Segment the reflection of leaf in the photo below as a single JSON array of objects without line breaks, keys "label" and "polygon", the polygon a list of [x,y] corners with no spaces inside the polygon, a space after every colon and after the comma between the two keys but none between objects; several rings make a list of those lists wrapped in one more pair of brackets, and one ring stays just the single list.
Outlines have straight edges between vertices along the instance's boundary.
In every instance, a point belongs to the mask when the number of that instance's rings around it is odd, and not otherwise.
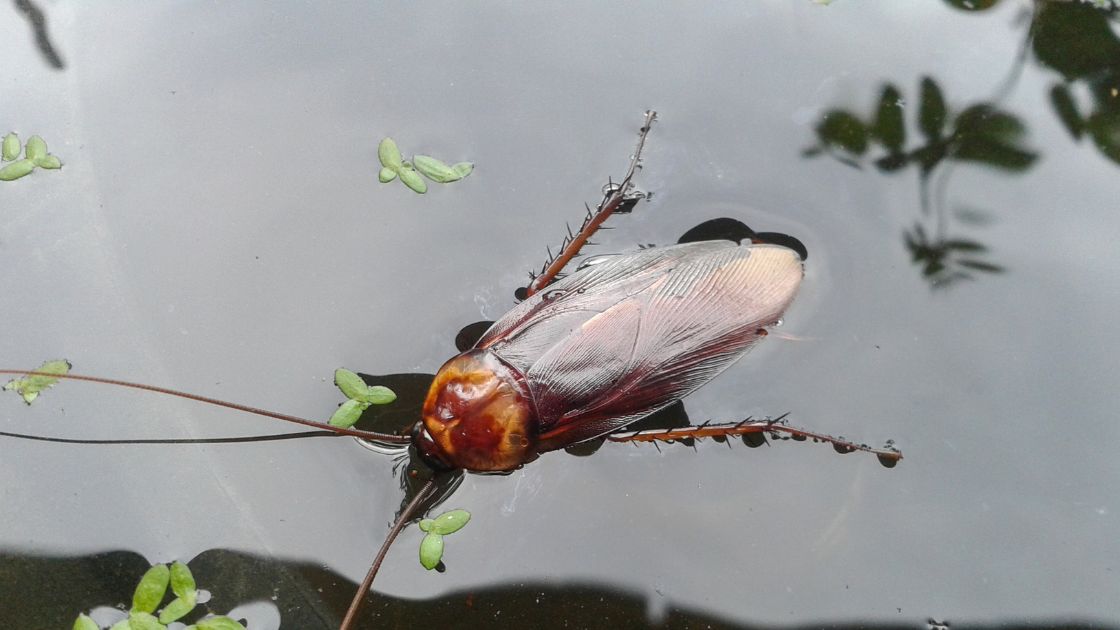
[{"label": "reflection of leaf", "polygon": [[982,261],[967,259],[958,259],[955,264],[972,269],[993,273],[1001,273],[1005,271],[1005,268],[999,265]]},{"label": "reflection of leaf", "polygon": [[871,131],[890,152],[892,156],[898,154],[905,143],[905,131],[901,101],[901,94],[894,86],[888,84],[882,91],[874,124]]},{"label": "reflection of leaf", "polygon": [[931,141],[935,141],[941,138],[946,118],[946,105],[940,89],[936,83],[930,77],[924,77],[921,82],[920,91],[919,118],[919,126],[924,135]]},{"label": "reflection of leaf", "polygon": [[885,156],[875,161],[876,167],[885,172],[892,172],[905,167],[910,163],[910,157],[905,154],[898,153]]},{"label": "reflection of leaf", "polygon": [[1072,80],[1091,77],[1108,68],[1115,68],[1120,60],[1120,40],[1110,25],[1107,13],[1082,2],[1047,2],[1041,6],[1033,28],[1032,46],[1038,61],[1058,71],[1068,79]]},{"label": "reflection of leaf", "polygon": [[1107,157],[1120,165],[1120,109],[1114,109],[1110,111],[1103,111],[1092,115],[1087,122],[1087,128],[1099,150]]},{"label": "reflection of leaf", "polygon": [[1059,118],[1069,132],[1075,139],[1079,139],[1082,135],[1084,127],[1084,122],[1070,93],[1067,86],[1060,84],[1053,87],[1050,93],[1051,102]]},{"label": "reflection of leaf", "polygon": [[1025,129],[1022,123],[1012,115],[1002,112],[987,104],[971,106],[961,113],[956,120],[955,139],[957,143],[953,151],[953,159],[979,162],[995,167],[1019,172],[1029,167],[1037,157],[1033,152],[1016,145],[1025,133]]},{"label": "reflection of leaf", "polygon": [[840,110],[834,110],[827,113],[817,127],[818,136],[825,145],[836,146],[856,155],[862,155],[868,148],[868,131],[863,122],[850,113]]}]

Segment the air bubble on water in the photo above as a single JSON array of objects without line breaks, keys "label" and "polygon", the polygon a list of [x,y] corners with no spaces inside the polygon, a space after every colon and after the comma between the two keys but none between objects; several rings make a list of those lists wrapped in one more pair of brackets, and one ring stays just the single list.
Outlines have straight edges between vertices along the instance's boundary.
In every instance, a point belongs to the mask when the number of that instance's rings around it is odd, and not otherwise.
[{"label": "air bubble on water", "polygon": [[784,323],[784,318],[778,318],[773,325],[773,327],[779,327],[783,325]]}]

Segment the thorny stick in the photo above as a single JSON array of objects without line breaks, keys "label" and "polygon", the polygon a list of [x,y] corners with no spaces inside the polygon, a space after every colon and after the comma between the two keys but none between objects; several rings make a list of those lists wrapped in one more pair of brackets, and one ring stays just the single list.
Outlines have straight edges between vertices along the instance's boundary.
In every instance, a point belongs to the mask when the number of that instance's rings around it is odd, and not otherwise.
[{"label": "thorny stick", "polygon": [[612,434],[607,436],[608,441],[637,443],[650,442],[656,446],[659,442],[669,442],[744,435],[750,433],[787,433],[794,439],[809,439],[832,444],[837,451],[843,453],[859,451],[875,454],[881,461],[895,463],[903,459],[902,453],[892,447],[877,449],[864,444],[859,444],[843,439],[816,432],[789,426],[780,422],[781,418],[773,420],[756,420],[749,418],[739,423],[706,424],[667,429],[656,429]]},{"label": "thorny stick", "polygon": [[56,374],[26,370],[0,369],[0,374],[36,376],[92,382],[119,386],[159,393],[223,407],[329,431],[334,433],[394,444],[409,444],[411,439],[405,436],[337,427],[329,424],[271,411],[255,407],[239,404],[181,391],[155,386],[119,380],[72,374]]},{"label": "thorny stick", "polygon": [[370,568],[358,589],[348,609],[338,630],[350,630],[364,602],[365,597],[369,590],[381,564],[389,548],[402,529],[414,516],[418,508],[435,486],[435,478],[426,482],[400,514],[382,544]]},{"label": "thorny stick", "polygon": [[555,258],[550,255],[549,260],[541,274],[530,282],[524,293],[524,297],[531,296],[553,282],[566,265],[579,253],[581,249],[606,220],[626,202],[632,186],[632,178],[640,164],[640,157],[646,138],[657,115],[655,111],[650,110],[645,113],[645,119],[641,129],[637,146],[632,156],[628,171],[619,184],[610,189],[594,213],[591,213],[575,236],[565,240],[565,244]]}]

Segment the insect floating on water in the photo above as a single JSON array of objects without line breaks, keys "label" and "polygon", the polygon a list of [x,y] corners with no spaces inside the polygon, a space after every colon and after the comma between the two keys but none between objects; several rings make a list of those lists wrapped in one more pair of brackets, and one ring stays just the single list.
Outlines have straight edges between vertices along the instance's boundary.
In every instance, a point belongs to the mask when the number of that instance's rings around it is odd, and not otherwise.
[{"label": "insect floating on water", "polygon": [[[404,525],[418,517],[437,491],[440,477],[468,472],[499,473],[514,471],[548,452],[604,436],[613,441],[664,441],[776,431],[831,442],[839,451],[864,450],[892,463],[902,456],[892,449],[873,449],[766,420],[620,433],[638,421],[679,400],[711,380],[767,335],[793,301],[802,281],[804,252],[760,235],[737,242],[728,240],[702,241],[589,258],[563,279],[555,279],[612,212],[631,208],[638,198],[632,194],[631,180],[654,115],[648,112],[628,174],[617,186],[610,186],[601,203],[522,294],[523,300],[495,323],[470,348],[446,362],[435,375],[415,425],[400,433],[380,433],[339,427],[151,386],[73,375],[63,377],[123,385],[185,397],[394,445],[410,446],[434,472],[399,514],[339,628],[351,629],[384,555]],[[30,373],[2,369],[0,373]]]}]

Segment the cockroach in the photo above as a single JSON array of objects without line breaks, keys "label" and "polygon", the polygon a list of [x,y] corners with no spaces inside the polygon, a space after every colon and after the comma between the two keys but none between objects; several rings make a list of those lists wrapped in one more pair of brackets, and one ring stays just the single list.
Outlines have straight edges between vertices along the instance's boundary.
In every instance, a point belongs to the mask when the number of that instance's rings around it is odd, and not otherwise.
[{"label": "cockroach", "polygon": [[[614,441],[671,441],[778,431],[831,442],[839,449],[872,451],[893,462],[902,456],[892,449],[878,450],[766,420],[619,434],[620,430],[684,398],[726,369],[766,336],[794,300],[803,278],[803,250],[761,238],[690,242],[586,259],[571,274],[552,282],[612,211],[632,208],[635,198],[629,194],[630,180],[654,114],[648,113],[629,172],[618,186],[611,185],[597,211],[590,211],[579,232],[566,239],[561,251],[521,294],[522,301],[488,328],[472,347],[449,360],[438,370],[424,400],[421,417],[405,435],[344,428],[153,386],[78,375],[62,377],[121,385],[184,397],[389,444],[410,445],[436,476],[461,473],[509,473],[547,453],[603,436]],[[339,629],[352,628],[360,606],[391,543],[437,489],[436,478],[428,480],[396,518]],[[17,370],[0,370],[4,373],[35,374]]]}]

